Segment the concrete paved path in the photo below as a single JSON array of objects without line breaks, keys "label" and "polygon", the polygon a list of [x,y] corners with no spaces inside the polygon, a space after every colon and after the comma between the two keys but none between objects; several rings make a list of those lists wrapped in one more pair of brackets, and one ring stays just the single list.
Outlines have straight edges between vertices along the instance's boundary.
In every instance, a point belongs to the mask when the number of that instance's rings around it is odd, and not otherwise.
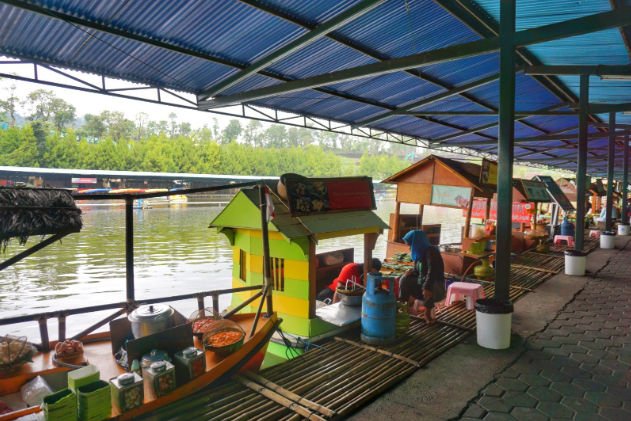
[{"label": "concrete paved path", "polygon": [[631,420],[631,248],[628,237],[621,237],[616,239],[619,250],[597,250],[589,255],[587,267],[592,277],[555,276],[515,303],[511,349],[499,351],[488,350],[477,346],[475,335],[450,350],[354,416],[356,420],[378,419],[435,420],[459,419],[468,420],[535,420],[558,419],[591,420]]}]

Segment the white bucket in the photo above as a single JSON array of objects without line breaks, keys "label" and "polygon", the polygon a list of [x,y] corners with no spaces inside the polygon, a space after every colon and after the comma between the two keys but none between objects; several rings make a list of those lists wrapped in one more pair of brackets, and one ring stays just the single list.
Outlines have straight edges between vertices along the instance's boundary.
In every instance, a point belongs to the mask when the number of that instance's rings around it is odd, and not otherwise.
[{"label": "white bucket", "polygon": [[570,250],[565,253],[565,274],[575,276],[584,276],[586,268],[586,257],[583,253],[574,251],[575,250]]},{"label": "white bucket", "polygon": [[615,234],[606,234],[606,232],[601,232],[600,239],[600,248],[605,249],[614,249],[615,247]]},{"label": "white bucket", "polygon": [[626,224],[619,224],[618,227],[618,235],[624,236],[628,236],[630,233],[630,225]]},{"label": "white bucket", "polygon": [[479,346],[491,349],[505,349],[510,347],[512,317],[513,307],[511,303],[502,303],[492,299],[481,299],[476,301],[476,320],[477,342]]}]

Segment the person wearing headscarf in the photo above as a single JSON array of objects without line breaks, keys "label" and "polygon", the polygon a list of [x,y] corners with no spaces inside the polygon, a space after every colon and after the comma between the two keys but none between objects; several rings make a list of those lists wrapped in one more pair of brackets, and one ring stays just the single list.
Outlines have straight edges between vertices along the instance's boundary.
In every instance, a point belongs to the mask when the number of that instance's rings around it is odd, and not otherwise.
[{"label": "person wearing headscarf", "polygon": [[425,233],[421,230],[411,230],[403,237],[403,241],[410,246],[410,252],[414,265],[401,278],[399,282],[399,299],[409,304],[411,314],[418,313],[420,305],[424,307],[424,317],[427,322],[432,324],[435,320],[434,303],[445,299],[444,274],[444,264],[439,249],[431,244]]}]

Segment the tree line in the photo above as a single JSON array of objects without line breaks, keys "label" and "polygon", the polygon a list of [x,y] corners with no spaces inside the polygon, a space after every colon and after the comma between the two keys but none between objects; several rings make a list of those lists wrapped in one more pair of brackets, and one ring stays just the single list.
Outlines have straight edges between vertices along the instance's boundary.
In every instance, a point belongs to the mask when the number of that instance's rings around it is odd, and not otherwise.
[{"label": "tree line", "polygon": [[265,124],[251,119],[245,125],[235,118],[222,128],[216,118],[202,128],[193,129],[188,122],[180,121],[176,113],[171,113],[168,120],[153,121],[145,112],[139,112],[133,121],[118,111],[105,111],[98,114],[88,114],[78,117],[75,107],[47,90],[39,89],[30,93],[20,100],[13,87],[6,89],[0,101],[0,165],[111,170],[200,173],[247,175],[279,175],[286,172],[294,172],[309,176],[369,175],[376,179],[381,179],[409,165],[411,148],[353,136],[276,124]]}]

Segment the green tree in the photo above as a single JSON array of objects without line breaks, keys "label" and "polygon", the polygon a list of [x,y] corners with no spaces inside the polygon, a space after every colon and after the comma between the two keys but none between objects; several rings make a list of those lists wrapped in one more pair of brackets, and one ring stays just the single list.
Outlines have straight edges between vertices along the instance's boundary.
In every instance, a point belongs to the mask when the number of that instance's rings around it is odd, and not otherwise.
[{"label": "green tree", "polygon": [[39,167],[37,141],[31,127],[26,126],[21,128],[17,127],[11,127],[7,130],[0,130],[0,165],[15,166],[24,166]]},{"label": "green tree", "polygon": [[222,132],[221,138],[222,144],[227,144],[232,142],[236,142],[238,138],[242,131],[241,126],[239,121],[233,118],[224,129]]},{"label": "green tree", "polygon": [[82,137],[86,137],[89,142],[97,142],[104,137],[107,131],[107,127],[103,115],[86,114],[84,117],[84,123],[79,132]]},{"label": "green tree", "polygon": [[257,147],[262,145],[261,133],[261,129],[262,125],[260,121],[251,119],[243,130],[243,137],[245,144]]},{"label": "green tree", "polygon": [[49,123],[58,131],[62,131],[64,128],[75,120],[75,107],[62,99],[56,97],[52,91],[39,89],[30,93],[27,97],[25,103],[31,110],[28,119],[32,121],[37,121]]},{"label": "green tree", "polygon": [[8,95],[7,95],[6,99],[0,99],[0,119],[3,114],[10,127],[14,127],[16,125],[17,107],[19,102],[17,97],[15,93],[16,89],[15,83],[5,89]]}]

